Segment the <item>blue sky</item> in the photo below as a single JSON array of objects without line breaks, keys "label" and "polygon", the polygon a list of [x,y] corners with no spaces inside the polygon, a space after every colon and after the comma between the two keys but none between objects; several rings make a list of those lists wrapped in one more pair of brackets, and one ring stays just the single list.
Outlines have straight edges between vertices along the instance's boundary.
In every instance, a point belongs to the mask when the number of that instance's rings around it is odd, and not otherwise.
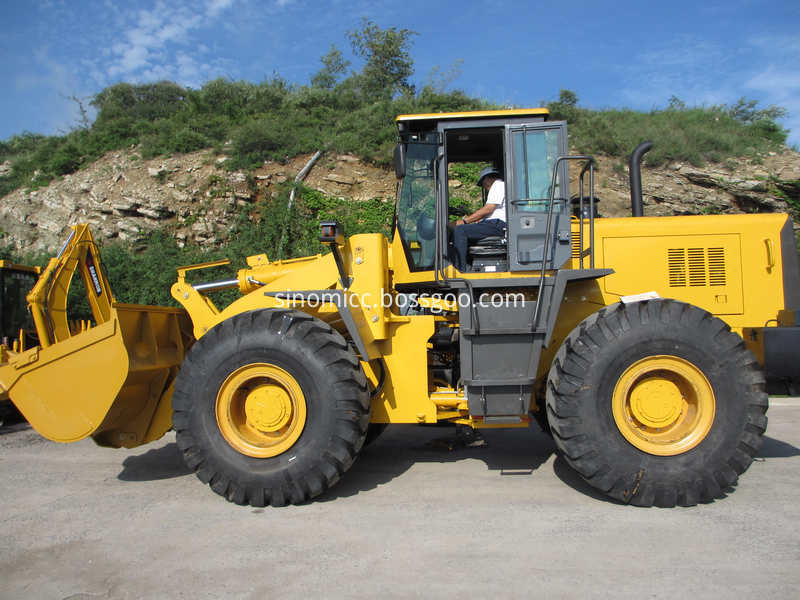
[{"label": "blue sky", "polygon": [[195,88],[218,76],[258,82],[277,74],[294,83],[305,84],[320,67],[319,58],[335,44],[352,60],[345,32],[357,28],[365,16],[384,28],[395,26],[416,31],[412,49],[416,84],[424,84],[438,67],[439,73],[458,72],[450,86],[489,100],[521,106],[534,106],[557,97],[561,87],[577,92],[580,105],[593,108],[622,107],[645,110],[664,107],[673,94],[691,105],[734,103],[742,96],[786,107],[791,114],[781,122],[792,130],[789,143],[800,145],[800,1],[730,0],[651,2],[647,0],[530,2],[503,0],[488,2],[417,0],[169,0],[71,0],[0,1],[0,76],[5,88],[0,96],[0,140],[25,130],[48,134],[65,132],[78,123],[77,105],[69,97],[87,98],[116,81],[141,82],[169,79]]}]

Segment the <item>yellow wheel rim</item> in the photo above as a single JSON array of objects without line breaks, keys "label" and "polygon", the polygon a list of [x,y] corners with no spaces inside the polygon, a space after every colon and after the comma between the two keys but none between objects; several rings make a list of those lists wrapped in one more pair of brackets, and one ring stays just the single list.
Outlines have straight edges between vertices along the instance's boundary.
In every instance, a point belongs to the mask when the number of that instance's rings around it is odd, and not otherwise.
[{"label": "yellow wheel rim", "polygon": [[675,356],[658,355],[639,360],[628,368],[622,375],[615,386],[612,399],[612,410],[617,427],[626,440],[642,451],[655,455],[670,456],[683,453],[695,447],[705,438],[712,426],[715,414],[715,398],[712,387],[703,373],[690,362]]},{"label": "yellow wheel rim", "polygon": [[229,445],[242,454],[256,458],[266,458],[276,456],[291,448],[302,433],[306,420],[306,405],[304,396],[298,383],[290,374],[280,367],[266,363],[254,363],[242,367],[230,374],[222,384],[217,395],[215,410],[219,430]]}]

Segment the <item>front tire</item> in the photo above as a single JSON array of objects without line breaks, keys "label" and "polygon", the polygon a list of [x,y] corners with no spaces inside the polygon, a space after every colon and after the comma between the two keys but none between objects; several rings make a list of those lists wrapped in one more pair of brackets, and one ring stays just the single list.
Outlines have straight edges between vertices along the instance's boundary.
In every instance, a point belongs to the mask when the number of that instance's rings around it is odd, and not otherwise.
[{"label": "front tire", "polygon": [[764,378],[753,355],[723,321],[696,307],[674,300],[654,300],[610,306],[587,318],[564,340],[550,371],[547,388],[547,411],[555,443],[567,461],[590,485],[622,502],[643,506],[692,505],[721,497],[750,465],[761,444],[767,421],[765,414],[768,404]]},{"label": "front tire", "polygon": [[266,309],[237,315],[216,326],[193,345],[177,376],[173,398],[173,425],[177,435],[177,443],[188,466],[217,493],[238,504],[282,506],[304,502],[326,491],[349,469],[363,444],[369,421],[370,404],[366,377],[342,336],[325,323],[299,311]]}]

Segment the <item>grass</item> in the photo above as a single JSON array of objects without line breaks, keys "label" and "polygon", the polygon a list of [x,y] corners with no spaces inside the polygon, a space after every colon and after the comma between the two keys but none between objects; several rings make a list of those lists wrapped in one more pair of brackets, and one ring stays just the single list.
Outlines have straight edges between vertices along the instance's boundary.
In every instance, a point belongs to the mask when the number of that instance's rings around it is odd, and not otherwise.
[{"label": "grass", "polygon": [[739,120],[731,114],[731,108],[726,106],[682,108],[670,108],[646,113],[622,109],[596,111],[587,109],[565,110],[555,102],[551,112],[557,118],[568,112],[573,119],[570,125],[571,144],[578,152],[606,154],[615,157],[625,157],[642,141],[654,141],[653,149],[646,154],[645,163],[653,167],[672,162],[684,162],[697,166],[710,162],[722,163],[735,157],[752,157],[781,148],[788,134],[770,119],[762,119],[751,122]]}]

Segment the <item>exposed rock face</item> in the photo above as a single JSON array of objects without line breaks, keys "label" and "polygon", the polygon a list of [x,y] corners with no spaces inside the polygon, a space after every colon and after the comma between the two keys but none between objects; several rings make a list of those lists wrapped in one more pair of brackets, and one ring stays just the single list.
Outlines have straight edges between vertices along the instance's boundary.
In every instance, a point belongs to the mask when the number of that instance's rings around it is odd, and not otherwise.
[{"label": "exposed rock face", "polygon": [[[711,214],[766,212],[792,212],[785,198],[800,199],[796,192],[800,175],[800,154],[787,150],[762,157],[758,160],[741,160],[722,165],[712,163],[701,168],[677,163],[658,168],[643,168],[642,177],[645,215],[659,216],[669,215]],[[619,160],[599,156],[596,180],[596,194],[600,199],[599,209],[602,216],[628,216],[631,210],[630,192],[627,168],[621,169]]]},{"label": "exposed rock face", "polygon": [[[207,151],[143,161],[132,151],[110,153],[82,170],[39,190],[18,190],[0,199],[0,229],[6,233],[5,241],[13,244],[20,252],[37,251],[54,252],[68,235],[68,226],[80,222],[88,222],[97,240],[136,241],[155,228],[166,227],[173,231],[180,246],[188,242],[211,244],[226,240],[234,216],[241,206],[277,195],[278,187],[292,181],[311,156],[298,156],[284,164],[268,161],[250,177],[244,172],[230,172],[223,169],[224,157],[217,157]],[[395,177],[385,170],[361,164],[351,156],[329,156],[321,159],[303,183],[332,196],[345,196],[359,200],[375,198],[394,199]]]},{"label": "exposed rock face", "polygon": [[[301,155],[284,164],[268,162],[251,174],[223,170],[224,159],[207,151],[143,161],[131,150],[111,153],[82,170],[37,191],[17,190],[0,200],[0,228],[19,251],[55,251],[66,236],[69,225],[79,222],[89,222],[97,239],[137,241],[149,230],[167,226],[181,245],[188,242],[209,244],[225,242],[235,213],[244,205],[276,196],[280,186],[290,184],[311,156]],[[800,155],[787,149],[782,153],[701,168],[676,163],[663,168],[642,170],[645,215],[732,213],[788,211],[787,198],[800,202]],[[323,155],[303,183],[328,195],[365,200],[376,198],[393,200],[396,184],[393,171],[377,168],[348,155]],[[602,216],[625,216],[631,214],[627,171],[618,159],[599,156],[595,182]],[[451,188],[465,194],[472,188],[471,182],[451,182]],[[0,163],[0,174],[10,166]]]}]

